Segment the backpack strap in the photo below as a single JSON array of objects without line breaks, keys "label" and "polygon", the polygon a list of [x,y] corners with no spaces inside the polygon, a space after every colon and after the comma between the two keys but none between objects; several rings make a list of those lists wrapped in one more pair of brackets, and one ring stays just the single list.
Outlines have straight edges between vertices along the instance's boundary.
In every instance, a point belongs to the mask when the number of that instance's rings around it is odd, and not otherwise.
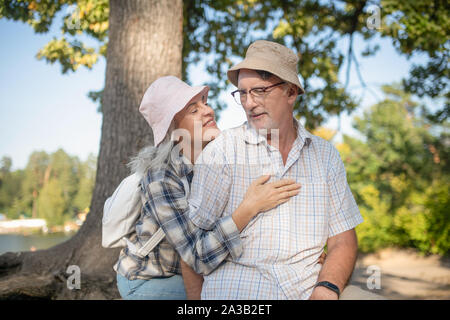
[{"label": "backpack strap", "polygon": [[152,235],[152,236],[141,248],[137,249],[136,248],[134,244],[132,243],[127,239],[126,238],[127,245],[132,254],[137,256],[141,258],[143,258],[149,254],[164,238],[165,234],[161,227]]}]

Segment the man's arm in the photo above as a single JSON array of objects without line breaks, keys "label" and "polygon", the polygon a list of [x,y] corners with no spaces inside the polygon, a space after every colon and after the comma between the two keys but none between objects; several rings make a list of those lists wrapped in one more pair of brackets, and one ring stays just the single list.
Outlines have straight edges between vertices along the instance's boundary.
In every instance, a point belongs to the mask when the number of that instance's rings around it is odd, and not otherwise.
[{"label": "man's arm", "polygon": [[[342,293],[353,271],[357,255],[357,240],[354,228],[329,238],[327,242],[328,252],[321,271],[319,275],[318,282],[324,281],[328,281],[336,285]],[[320,300],[324,299],[331,300],[337,300],[338,298],[337,294],[331,290],[323,286],[319,286],[314,289],[310,299],[313,300]]]},{"label": "man's arm", "polygon": [[[363,221],[347,181],[344,165],[336,148],[330,145],[330,156],[326,157],[328,165],[328,169],[327,180],[330,199],[329,206],[329,237],[327,242],[328,252],[317,282],[326,281],[336,284],[342,294],[344,288],[352,273],[356,261],[357,251],[357,239],[354,227]],[[335,292],[325,287],[319,286],[314,289],[310,299],[337,299],[338,297]]]},{"label": "man's arm", "polygon": [[180,262],[183,279],[187,297],[188,300],[201,300],[201,293],[203,281],[203,276],[199,274],[195,273],[195,271],[188,265],[184,261],[180,259]]}]

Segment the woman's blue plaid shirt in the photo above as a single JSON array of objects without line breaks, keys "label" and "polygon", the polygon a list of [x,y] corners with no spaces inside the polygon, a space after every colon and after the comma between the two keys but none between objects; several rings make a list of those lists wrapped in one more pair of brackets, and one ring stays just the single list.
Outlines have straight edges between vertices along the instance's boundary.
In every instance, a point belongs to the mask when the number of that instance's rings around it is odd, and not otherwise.
[{"label": "woman's blue plaid shirt", "polygon": [[224,217],[215,224],[212,230],[205,230],[197,228],[189,219],[189,205],[188,201],[190,184],[193,176],[193,166],[183,157],[181,163],[170,163],[158,170],[148,170],[141,183],[141,191],[145,194],[146,201],[136,225],[136,232],[128,239],[139,249],[161,226],[166,236],[147,257],[141,258],[132,254],[127,248],[122,249],[114,270],[130,280],[139,279],[150,279],[154,277],[166,277],[181,273],[179,261],[180,257],[198,273],[208,274],[216,268],[226,259],[229,254],[235,259],[242,254],[242,244],[239,232],[231,216]]}]

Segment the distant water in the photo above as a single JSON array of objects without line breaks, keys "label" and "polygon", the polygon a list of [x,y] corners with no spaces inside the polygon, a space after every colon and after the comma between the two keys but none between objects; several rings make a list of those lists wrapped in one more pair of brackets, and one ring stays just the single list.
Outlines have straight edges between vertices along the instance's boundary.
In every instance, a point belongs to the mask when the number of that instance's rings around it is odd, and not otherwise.
[{"label": "distant water", "polygon": [[11,252],[30,251],[33,246],[37,250],[42,249],[46,249],[65,241],[72,237],[74,233],[64,234],[66,233],[55,233],[53,234],[35,234],[31,235],[11,234],[0,234],[0,255],[7,252]]}]

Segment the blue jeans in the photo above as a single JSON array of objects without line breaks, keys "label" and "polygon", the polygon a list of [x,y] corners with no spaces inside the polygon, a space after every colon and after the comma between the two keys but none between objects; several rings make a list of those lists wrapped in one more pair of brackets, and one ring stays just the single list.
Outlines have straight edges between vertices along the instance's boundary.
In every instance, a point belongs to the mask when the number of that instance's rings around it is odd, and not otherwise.
[{"label": "blue jeans", "polygon": [[138,279],[134,280],[130,280],[117,273],[117,284],[119,292],[122,298],[126,300],[185,300],[187,299],[182,276],[176,275],[164,278],[153,278],[149,280]]}]

